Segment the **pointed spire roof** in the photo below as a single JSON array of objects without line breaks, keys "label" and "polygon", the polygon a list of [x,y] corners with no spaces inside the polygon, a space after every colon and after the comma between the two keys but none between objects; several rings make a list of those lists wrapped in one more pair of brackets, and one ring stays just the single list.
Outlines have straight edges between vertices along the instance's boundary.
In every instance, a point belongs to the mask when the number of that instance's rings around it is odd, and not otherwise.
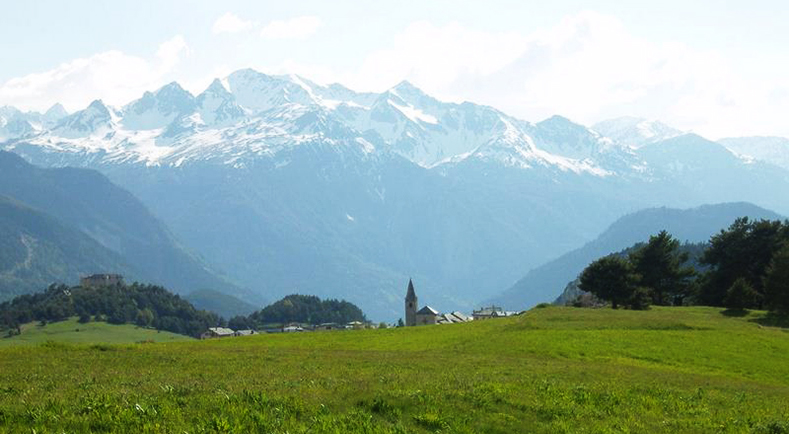
[{"label": "pointed spire roof", "polygon": [[411,279],[409,279],[409,282],[407,290],[406,300],[415,300],[416,296],[413,284]]}]

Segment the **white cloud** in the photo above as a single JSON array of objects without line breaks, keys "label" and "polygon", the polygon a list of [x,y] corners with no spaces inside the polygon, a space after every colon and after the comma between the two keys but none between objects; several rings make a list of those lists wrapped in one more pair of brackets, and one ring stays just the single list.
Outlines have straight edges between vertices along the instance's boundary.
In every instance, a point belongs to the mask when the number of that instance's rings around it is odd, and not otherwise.
[{"label": "white cloud", "polygon": [[56,102],[60,102],[70,111],[82,109],[93,100],[99,98],[110,104],[119,105],[139,97],[145,90],[153,89],[161,85],[166,75],[172,72],[188,49],[183,37],[177,36],[160,44],[155,58],[150,60],[113,50],[96,54],[89,57],[76,59],[62,64],[51,70],[11,79],[0,85],[0,100],[4,104],[13,105],[23,109],[44,110]]},{"label": "white cloud", "polygon": [[464,74],[489,75],[514,61],[525,48],[527,40],[525,36],[515,33],[489,33],[468,29],[457,23],[451,23],[441,27],[437,27],[428,22],[415,22],[395,37],[392,47],[371,53],[363,62],[358,71],[345,77],[353,84],[367,90],[378,89],[408,79],[434,92],[440,92],[449,84],[455,81]]},{"label": "white cloud", "polygon": [[268,39],[305,39],[314,34],[323,23],[317,16],[303,16],[287,20],[278,20],[268,23],[261,31],[261,36]]},{"label": "white cloud", "polygon": [[[140,57],[113,50],[66,62],[49,71],[26,75],[0,84],[0,103],[41,111],[59,100],[70,110],[82,108],[93,99],[102,98],[114,105],[125,103],[175,78],[195,93],[203,90],[213,78],[248,66],[273,73],[296,73],[319,83],[338,82],[358,91],[381,91],[405,79],[443,100],[465,100],[491,105],[526,120],[537,121],[557,113],[587,125],[612,116],[632,115],[662,120],[678,128],[693,130],[709,137],[752,134],[789,136],[785,113],[789,113],[789,65],[778,53],[775,59],[735,59],[731,53],[706,50],[673,40],[642,39],[617,18],[590,11],[567,17],[551,27],[510,32],[484,31],[456,22],[438,25],[423,20],[407,26],[382,47],[350,60],[337,52],[338,62],[319,62],[294,50],[282,50],[290,54],[281,58],[251,58],[241,50],[198,60],[188,74],[176,74],[190,49],[181,35],[162,43],[154,56]],[[266,38],[303,39],[315,33],[322,26],[318,17],[306,16],[283,21],[272,21],[259,32]],[[244,27],[251,33],[260,26],[227,13],[215,23],[214,29],[224,31]],[[298,47],[298,41],[278,41],[283,47],[290,43]],[[237,17],[239,26],[229,25]]]},{"label": "white cloud", "polygon": [[251,29],[254,25],[252,21],[243,20],[236,15],[228,11],[214,22],[212,29],[213,34],[230,33],[239,33]]},{"label": "white cloud", "polygon": [[189,53],[189,48],[185,40],[180,34],[161,44],[157,52],[157,56],[160,62],[159,69],[162,74],[163,74],[171,70],[180,60],[182,56]]},{"label": "white cloud", "polygon": [[427,92],[449,100],[467,100],[490,105],[527,120],[537,121],[554,114],[560,114],[585,124],[620,115],[634,115],[663,120],[679,128],[693,130],[712,138],[742,134],[789,134],[783,114],[789,111],[789,71],[770,80],[740,72],[738,59],[729,59],[721,53],[702,50],[674,41],[648,41],[635,35],[617,18],[592,12],[584,12],[564,19],[555,26],[526,33],[481,32],[454,22],[440,27],[427,22],[414,23],[395,36],[390,46],[370,53],[355,70],[335,75],[334,79],[357,89],[380,91],[404,79],[410,80]]}]

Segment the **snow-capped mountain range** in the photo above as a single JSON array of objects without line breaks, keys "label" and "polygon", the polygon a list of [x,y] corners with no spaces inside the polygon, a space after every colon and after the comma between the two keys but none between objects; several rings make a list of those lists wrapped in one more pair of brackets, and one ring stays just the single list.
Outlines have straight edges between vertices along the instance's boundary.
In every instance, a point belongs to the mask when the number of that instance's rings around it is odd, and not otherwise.
[{"label": "snow-capped mountain range", "polygon": [[[217,79],[201,94],[194,96],[173,82],[120,108],[109,107],[97,99],[85,109],[67,116],[59,106],[42,115],[14,113],[10,116],[3,115],[6,139],[12,139],[6,148],[12,148],[17,141],[40,146],[43,150],[117,163],[132,162],[153,166],[174,166],[209,160],[238,165],[249,159],[275,155],[282,149],[317,140],[333,141],[342,146],[354,146],[365,152],[395,152],[424,167],[455,163],[467,158],[490,159],[512,166],[527,168],[534,166],[604,176],[611,174],[608,159],[640,164],[629,147],[558,116],[536,124],[514,118],[492,108],[469,103],[455,104],[438,101],[405,81],[380,94],[354,92],[339,85],[321,86],[299,76],[270,76],[249,69],[238,71],[221,80]],[[46,121],[30,122],[35,117]]]},{"label": "snow-capped mountain range", "polygon": [[789,198],[774,192],[789,189],[789,175],[779,145],[762,146],[770,152],[748,152],[748,145],[724,141],[716,143],[657,122],[625,117],[585,127],[558,115],[533,124],[480,104],[441,102],[405,81],[381,93],[359,93],[337,84],[324,86],[294,75],[271,76],[247,68],[213,81],[206,90],[195,96],[173,82],[121,107],[110,107],[98,100],[70,115],[57,105],[44,114],[24,113],[12,108],[0,108],[0,149],[12,151],[41,166],[73,166],[97,169],[138,197],[190,248],[243,286],[264,293],[270,300],[294,291],[350,299],[375,317],[398,318],[403,281],[412,276],[420,283],[420,296],[443,309],[467,309],[512,285],[529,270],[590,240],[617,218],[642,208],[658,206],[686,207],[718,202],[747,201],[789,215]]},{"label": "snow-capped mountain range", "polygon": [[[511,117],[493,108],[470,103],[455,104],[437,101],[405,80],[381,94],[356,92],[337,84],[322,86],[295,75],[276,77],[245,68],[215,81],[201,94],[194,96],[174,82],[119,108],[110,107],[97,99],[85,109],[69,115],[58,103],[43,114],[22,112],[11,107],[0,108],[0,140],[10,141],[8,148],[20,140],[55,152],[98,157],[105,161],[177,166],[195,161],[219,160],[226,164],[238,164],[249,158],[275,155],[278,150],[314,140],[338,140],[365,150],[392,151],[424,167],[455,163],[467,158],[492,159],[504,164],[526,168],[540,166],[581,173],[605,176],[631,169],[642,172],[645,164],[632,151],[685,133],[660,122],[631,117],[625,117],[604,121],[587,128],[558,115],[535,124]],[[721,142],[737,154],[785,166],[789,153],[785,146],[762,152],[743,152],[743,145],[730,139]]]}]

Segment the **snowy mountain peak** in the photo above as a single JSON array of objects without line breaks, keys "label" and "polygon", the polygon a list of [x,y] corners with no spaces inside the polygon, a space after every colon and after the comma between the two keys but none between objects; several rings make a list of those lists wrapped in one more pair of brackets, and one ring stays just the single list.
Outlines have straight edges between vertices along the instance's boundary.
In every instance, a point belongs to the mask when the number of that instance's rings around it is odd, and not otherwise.
[{"label": "snowy mountain peak", "polygon": [[537,147],[556,155],[580,160],[593,158],[602,153],[610,150],[611,141],[594,131],[561,116],[556,115],[535,124],[533,134]]},{"label": "snowy mountain peak", "polygon": [[84,111],[92,115],[97,116],[105,117],[110,118],[110,112],[109,108],[105,105],[101,99],[93,100]]},{"label": "snowy mountain peak", "polygon": [[646,145],[682,135],[683,131],[676,129],[658,121],[649,120],[642,118],[626,116],[596,123],[592,128],[596,131],[610,138],[618,143],[635,148],[639,148]]},{"label": "snowy mountain peak", "polygon": [[196,101],[197,111],[200,117],[200,121],[207,125],[216,125],[225,123],[242,118],[245,114],[243,108],[238,105],[234,96],[226,89],[224,85],[219,79],[215,79],[207,89],[197,97]]},{"label": "snowy mountain peak", "polygon": [[235,96],[238,103],[253,112],[260,112],[288,104],[295,104],[310,105],[316,102],[308,87],[293,81],[293,77],[270,76],[251,69],[243,69],[230,74],[227,79],[230,87],[230,92]]},{"label": "snowy mountain peak", "polygon": [[215,78],[212,82],[201,95],[205,94],[222,95],[230,95],[230,92],[225,86],[219,78]]},{"label": "snowy mountain peak", "polygon": [[185,90],[175,81],[162,87],[153,93],[147,92],[139,99],[127,105],[123,110],[123,124],[125,128],[135,130],[147,130],[163,128],[173,122],[176,118],[193,112],[195,108],[195,99],[192,94]]},{"label": "snowy mountain peak", "polygon": [[382,95],[386,97],[407,105],[414,105],[424,108],[434,105],[442,103],[428,95],[408,81],[404,80],[393,87]]},{"label": "snowy mountain peak", "polygon": [[189,101],[194,98],[193,95],[181,87],[182,86],[178,83],[174,81],[162,87],[155,92],[155,96],[160,100],[164,101],[181,102]]},{"label": "snowy mountain peak", "polygon": [[403,96],[409,95],[422,96],[426,95],[422,91],[410,82],[406,80],[403,80],[389,90],[392,91]]},{"label": "snowy mountain peak", "polygon": [[56,103],[51,107],[44,113],[44,117],[48,120],[53,121],[57,121],[69,115],[63,106],[60,103]]},{"label": "snowy mountain peak", "polygon": [[585,132],[590,131],[585,127],[576,123],[565,117],[558,115],[553,115],[553,116],[537,123],[537,127],[538,126],[545,128],[558,129],[578,131],[584,130]]},{"label": "snowy mountain peak", "polygon": [[87,108],[62,118],[52,132],[57,136],[70,139],[84,138],[112,127],[113,113],[100,99],[92,101]]}]

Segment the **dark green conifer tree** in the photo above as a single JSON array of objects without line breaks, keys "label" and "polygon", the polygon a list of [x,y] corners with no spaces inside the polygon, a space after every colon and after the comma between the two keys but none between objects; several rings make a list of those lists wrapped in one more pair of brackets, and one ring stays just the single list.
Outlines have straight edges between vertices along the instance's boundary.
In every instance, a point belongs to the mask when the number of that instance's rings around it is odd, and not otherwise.
[{"label": "dark green conifer tree", "polygon": [[654,236],[651,236],[647,244],[630,254],[629,258],[634,267],[634,271],[640,276],[640,285],[648,291],[651,296],[653,304],[662,305],[682,304],[683,299],[688,295],[688,288],[695,271],[690,267],[684,266],[688,259],[688,254],[680,252],[680,243],[665,230]]},{"label": "dark green conifer tree", "polygon": [[589,292],[601,299],[611,302],[613,309],[616,309],[621,303],[625,303],[631,298],[637,287],[637,278],[630,263],[624,259],[616,256],[608,256],[595,261],[586,268],[581,274],[579,287],[584,291]]}]

